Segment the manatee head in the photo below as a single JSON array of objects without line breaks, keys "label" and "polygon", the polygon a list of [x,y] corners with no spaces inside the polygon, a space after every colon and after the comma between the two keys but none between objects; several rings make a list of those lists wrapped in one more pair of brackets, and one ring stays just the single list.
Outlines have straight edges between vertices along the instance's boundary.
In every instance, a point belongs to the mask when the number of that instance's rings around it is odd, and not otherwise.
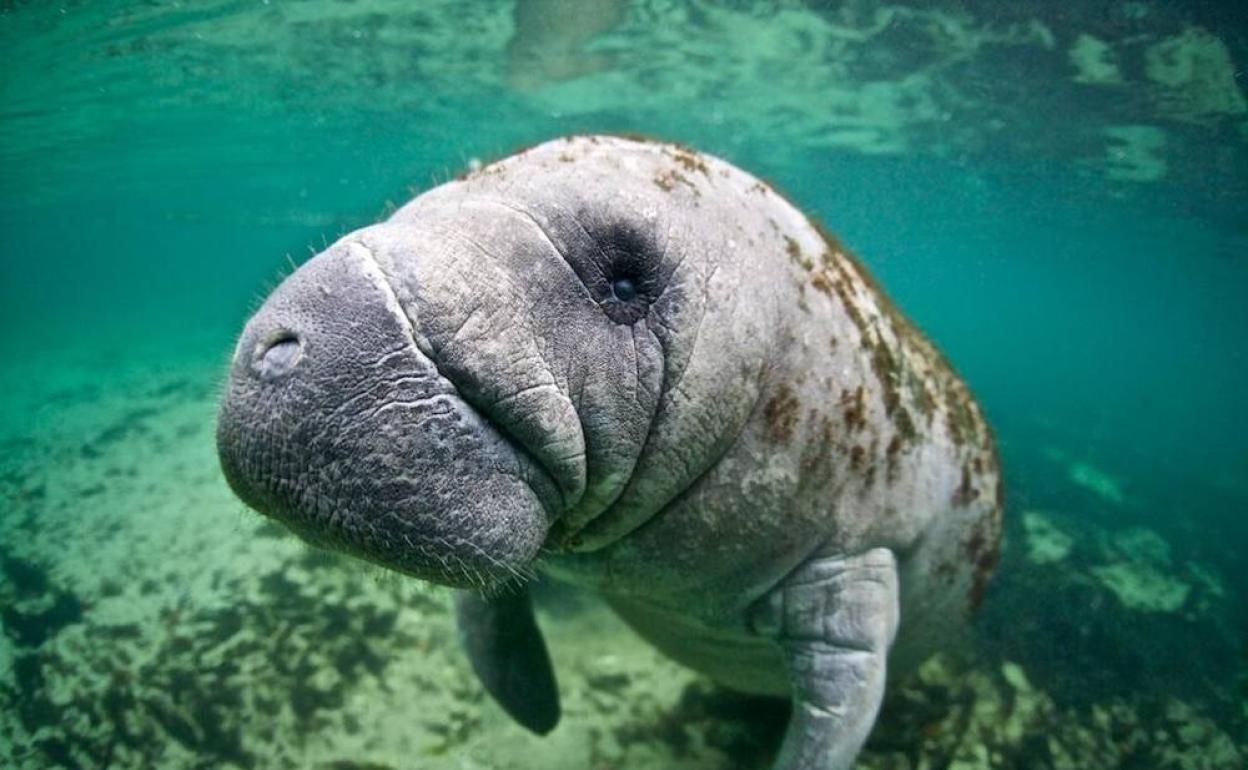
[{"label": "manatee head", "polygon": [[[624,536],[681,494],[724,453],[754,408],[767,344],[754,303],[738,301],[749,270],[732,255],[736,212],[717,210],[711,188],[681,197],[654,183],[654,177],[689,164],[659,146],[606,138],[549,143],[421,195],[383,223],[350,234],[287,277],[245,327],[235,353],[219,416],[218,450],[226,478],[243,501],[312,542],[443,584],[484,587],[528,571],[540,550],[592,550]],[[734,171],[723,183],[743,187],[753,181]]]}]

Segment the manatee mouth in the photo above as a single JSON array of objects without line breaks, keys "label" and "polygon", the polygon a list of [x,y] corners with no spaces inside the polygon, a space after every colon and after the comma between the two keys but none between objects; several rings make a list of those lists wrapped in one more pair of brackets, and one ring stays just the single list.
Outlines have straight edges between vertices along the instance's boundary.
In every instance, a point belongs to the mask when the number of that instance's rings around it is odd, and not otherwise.
[{"label": "manatee mouth", "polygon": [[[228,396],[219,422],[218,441],[222,467],[234,492],[253,509],[279,522],[310,544],[352,555],[411,576],[457,587],[481,588],[527,575],[547,533],[560,492],[545,469],[454,392],[413,399],[393,398],[345,416],[330,429],[324,426],[344,402],[326,411],[266,419],[250,408],[250,399]],[[265,387],[294,385],[302,372],[274,377],[274,370],[298,360],[295,341],[270,346],[271,356],[262,355],[251,379]],[[369,390],[351,397],[367,402]]]}]

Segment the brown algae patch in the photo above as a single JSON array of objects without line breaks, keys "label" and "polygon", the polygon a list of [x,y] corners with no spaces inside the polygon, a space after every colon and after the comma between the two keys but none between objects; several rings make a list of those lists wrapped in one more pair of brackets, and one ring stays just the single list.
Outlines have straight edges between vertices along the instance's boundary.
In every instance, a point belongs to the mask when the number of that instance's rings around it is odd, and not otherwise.
[{"label": "brown algae patch", "polygon": [[674,160],[683,166],[689,173],[700,172],[709,177],[710,175],[709,168],[705,162],[696,151],[684,146],[676,145],[674,151],[671,153]]},{"label": "brown algae patch", "polygon": [[687,177],[676,170],[672,169],[659,173],[653,180],[656,185],[662,190],[666,192],[672,192],[678,184],[683,184],[689,187],[689,188],[696,197],[701,197],[701,192],[696,185]]},{"label": "brown algae patch", "polygon": [[782,383],[777,389],[775,394],[768,400],[764,407],[764,416],[767,428],[767,435],[774,443],[787,443],[792,439],[797,423],[800,404],[795,394],[790,386]]}]

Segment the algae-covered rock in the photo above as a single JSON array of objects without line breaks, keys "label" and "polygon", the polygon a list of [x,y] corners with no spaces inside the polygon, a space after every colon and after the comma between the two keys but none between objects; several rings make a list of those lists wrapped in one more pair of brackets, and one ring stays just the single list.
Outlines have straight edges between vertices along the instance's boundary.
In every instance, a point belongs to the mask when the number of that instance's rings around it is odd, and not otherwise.
[{"label": "algae-covered rock", "polygon": [[1121,84],[1123,80],[1113,49],[1107,42],[1087,33],[1081,33],[1069,49],[1069,59],[1076,71],[1075,82],[1096,85]]},{"label": "algae-covered rock", "polygon": [[1074,545],[1074,539],[1058,527],[1051,517],[1038,511],[1025,511],[1022,515],[1026,539],[1027,559],[1035,564],[1048,564],[1062,561],[1069,555]]},{"label": "algae-covered rock", "polygon": [[1174,612],[1184,605],[1190,591],[1190,586],[1168,576],[1151,565],[1133,562],[1121,562],[1113,564],[1095,567],[1091,571],[1105,587],[1111,590],[1124,606],[1141,611]]},{"label": "algae-covered rock", "polygon": [[[1168,171],[1168,163],[1162,154],[1166,145],[1166,133],[1157,127],[1148,125],[1114,125],[1103,128],[1108,141],[1106,151],[1107,176],[1112,180],[1134,182],[1151,182],[1164,178]],[[1071,468],[1071,480],[1092,490],[1111,502],[1122,503],[1122,494],[1117,481],[1090,465],[1080,463]]]},{"label": "algae-covered rock", "polygon": [[1112,561],[1091,568],[1090,572],[1102,585],[1110,590],[1124,606],[1134,610],[1160,612],[1173,612],[1184,606],[1192,589],[1191,584],[1179,577],[1173,567],[1169,544],[1154,531],[1138,527],[1114,533],[1104,554]]},{"label": "algae-covered rock", "polygon": [[[1165,174],[1164,160],[1147,157],[1149,152],[1164,145],[1164,135],[1157,133],[1150,126],[1112,126],[1104,129],[1111,142],[1108,150],[1110,165],[1124,172],[1123,180],[1138,175]],[[1122,505],[1127,502],[1123,479],[1117,474],[1105,470],[1092,460],[1058,447],[1046,446],[1040,450],[1041,456],[1058,467],[1069,482],[1105,502],[1115,505]]]},{"label": "algae-covered rock", "polygon": [[1061,705],[1033,681],[1034,677],[1021,664],[1006,659],[993,668],[985,661],[970,663],[940,656],[925,663],[914,676],[903,681],[887,702],[879,725],[858,766],[867,770],[891,770],[895,768],[957,768],[961,770],[1002,770],[1025,767],[1078,770],[1089,768],[1159,768],[1169,770],[1239,770],[1243,754],[1225,727],[1213,720],[1208,711],[1177,698],[1149,703],[1118,694],[1080,706]]},{"label": "algae-covered rock", "polygon": [[1237,81],[1238,72],[1226,44],[1210,31],[1199,27],[1189,27],[1182,32],[1166,38],[1148,48],[1145,55],[1145,72],[1157,89],[1159,104],[1174,119],[1196,121],[1221,116],[1238,116],[1248,111],[1248,103]]}]

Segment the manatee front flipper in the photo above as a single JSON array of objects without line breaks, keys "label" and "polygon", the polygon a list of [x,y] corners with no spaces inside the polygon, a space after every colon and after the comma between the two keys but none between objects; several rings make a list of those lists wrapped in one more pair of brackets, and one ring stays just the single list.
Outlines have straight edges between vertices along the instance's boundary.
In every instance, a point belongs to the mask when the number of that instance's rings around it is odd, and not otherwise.
[{"label": "manatee front flipper", "polygon": [[517,722],[537,734],[544,735],[554,728],[560,717],[559,697],[553,670],[540,630],[537,626],[528,590],[521,588],[507,594],[488,598],[472,592],[456,591],[455,601],[460,640],[469,657],[472,666],[486,690]]},{"label": "manatee front flipper", "polygon": [[774,770],[848,770],[871,730],[884,693],[886,658],[898,624],[898,583],[895,556],[888,549],[876,549],[850,556],[816,558],[802,566],[757,604],[752,620],[756,631],[774,636],[782,648],[793,691],[793,714]]}]

